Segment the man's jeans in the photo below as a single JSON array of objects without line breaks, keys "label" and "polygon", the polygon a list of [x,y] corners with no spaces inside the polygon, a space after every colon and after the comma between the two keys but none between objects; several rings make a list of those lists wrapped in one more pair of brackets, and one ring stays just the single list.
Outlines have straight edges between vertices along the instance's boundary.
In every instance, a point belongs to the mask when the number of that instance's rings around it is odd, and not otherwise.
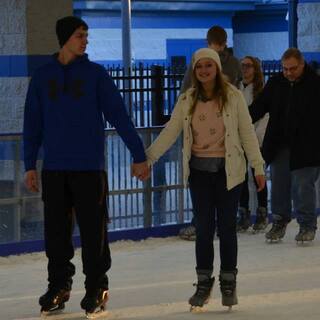
[{"label": "man's jeans", "polygon": [[290,222],[292,209],[292,199],[298,223],[302,228],[313,229],[317,229],[316,202],[316,183],[320,175],[320,167],[305,167],[297,170],[291,171],[289,166],[290,158],[290,153],[289,149],[282,149],[279,153],[271,165],[271,207],[273,215],[273,219],[279,221]]}]

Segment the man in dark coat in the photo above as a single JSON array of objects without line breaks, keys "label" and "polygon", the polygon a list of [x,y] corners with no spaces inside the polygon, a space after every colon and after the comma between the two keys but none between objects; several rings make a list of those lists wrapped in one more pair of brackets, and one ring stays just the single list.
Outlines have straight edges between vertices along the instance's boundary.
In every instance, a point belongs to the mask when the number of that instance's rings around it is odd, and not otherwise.
[{"label": "man in dark coat", "polygon": [[291,200],[293,202],[300,230],[295,239],[300,242],[313,240],[317,228],[316,205],[316,184],[320,174],[319,122],[320,116],[320,77],[306,64],[300,51],[295,48],[289,48],[283,55],[281,60],[283,69],[281,73],[269,79],[262,93],[249,108],[253,123],[262,117],[268,112],[270,116],[264,139],[262,150],[265,161],[270,166],[272,187],[271,192],[271,207],[273,215],[273,225],[270,231],[266,233],[266,238],[271,241],[278,241],[284,237],[287,225],[291,219]]}]

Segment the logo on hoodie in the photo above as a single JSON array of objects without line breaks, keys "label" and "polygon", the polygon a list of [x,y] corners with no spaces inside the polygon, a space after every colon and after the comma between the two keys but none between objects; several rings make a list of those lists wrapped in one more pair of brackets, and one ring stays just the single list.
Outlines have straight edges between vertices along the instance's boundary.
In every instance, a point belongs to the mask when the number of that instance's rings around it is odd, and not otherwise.
[{"label": "logo on hoodie", "polygon": [[60,85],[56,79],[50,79],[48,82],[48,95],[50,100],[56,100],[59,94],[67,94],[71,95],[74,99],[78,99],[84,96],[84,81],[81,79],[75,79],[73,80],[69,83],[64,83],[64,86]]}]

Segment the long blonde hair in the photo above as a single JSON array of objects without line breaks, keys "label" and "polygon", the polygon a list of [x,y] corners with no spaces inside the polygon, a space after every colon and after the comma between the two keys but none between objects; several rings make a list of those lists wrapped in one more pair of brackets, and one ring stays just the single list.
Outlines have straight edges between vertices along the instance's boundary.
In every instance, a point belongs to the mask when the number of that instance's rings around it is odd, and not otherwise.
[{"label": "long blonde hair", "polygon": [[[218,66],[214,60],[214,62],[216,65],[216,74],[214,87],[212,89],[213,97],[218,100],[217,101],[219,105],[219,110],[222,111],[228,99],[228,87],[229,85],[227,79],[223,74]],[[190,116],[194,113],[196,105],[201,96],[204,96],[204,94],[201,82],[196,78],[195,71],[195,67],[192,74],[192,84],[195,90],[192,93],[192,105],[190,109]]]}]

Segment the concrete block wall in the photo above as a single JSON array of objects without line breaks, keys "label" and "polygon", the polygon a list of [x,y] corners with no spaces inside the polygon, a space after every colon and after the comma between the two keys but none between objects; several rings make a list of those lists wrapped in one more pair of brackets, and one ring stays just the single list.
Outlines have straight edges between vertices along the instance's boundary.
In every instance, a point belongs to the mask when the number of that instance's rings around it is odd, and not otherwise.
[{"label": "concrete block wall", "polygon": [[72,0],[1,0],[0,3],[0,103],[0,133],[22,132],[24,103],[29,81],[30,71],[28,67],[28,61],[38,55],[49,55],[58,50],[58,44],[55,34],[55,21],[59,18],[66,15],[71,15],[73,11],[73,7]]},{"label": "concrete block wall", "polygon": [[239,13],[233,20],[234,44],[234,52],[237,57],[241,58],[247,55],[255,56],[262,60],[279,60],[284,51],[288,48],[288,23],[286,19],[286,12],[284,11],[278,14],[270,13],[266,13],[264,14],[251,12],[249,13]]},{"label": "concrete block wall", "polygon": [[[216,24],[223,26],[228,31],[228,46],[233,46],[233,34],[231,26],[232,15],[225,13],[199,13],[195,12],[183,14],[180,12],[168,12],[145,13],[132,12],[131,35],[132,57],[135,62],[156,63],[165,63],[168,57],[167,40],[193,40],[206,39],[207,29]],[[90,60],[113,64],[121,63],[122,57],[122,45],[121,16],[120,12],[113,13],[109,12],[96,16],[90,15],[86,12],[82,12],[81,17],[89,24],[89,43],[87,49]]]},{"label": "concrete block wall", "polygon": [[297,8],[298,22],[298,46],[301,51],[303,51],[307,59],[315,60],[320,61],[320,1],[299,1]]},{"label": "concrete block wall", "polygon": [[[20,55],[24,55],[27,51],[26,22],[26,1],[20,0],[2,0],[0,3],[0,56],[2,56],[3,63],[1,64],[2,74],[6,63],[10,63],[9,57],[5,62],[3,56]],[[13,132],[22,126],[21,114],[23,111],[24,99],[28,82],[26,78],[10,78],[8,73],[6,76],[0,77],[0,132]]]},{"label": "concrete block wall", "polygon": [[[167,52],[166,43],[167,39],[205,39],[208,28],[180,29],[164,29],[132,29],[131,33],[132,43],[132,58],[135,60],[161,60],[165,61],[167,57]],[[111,62],[113,61],[118,61],[122,59],[122,50],[121,29],[99,29],[93,28],[89,30],[89,43],[87,51],[91,60],[96,61],[106,60]],[[229,46],[232,46],[232,29],[228,29],[230,36]],[[83,17],[85,21],[87,19]]]}]

